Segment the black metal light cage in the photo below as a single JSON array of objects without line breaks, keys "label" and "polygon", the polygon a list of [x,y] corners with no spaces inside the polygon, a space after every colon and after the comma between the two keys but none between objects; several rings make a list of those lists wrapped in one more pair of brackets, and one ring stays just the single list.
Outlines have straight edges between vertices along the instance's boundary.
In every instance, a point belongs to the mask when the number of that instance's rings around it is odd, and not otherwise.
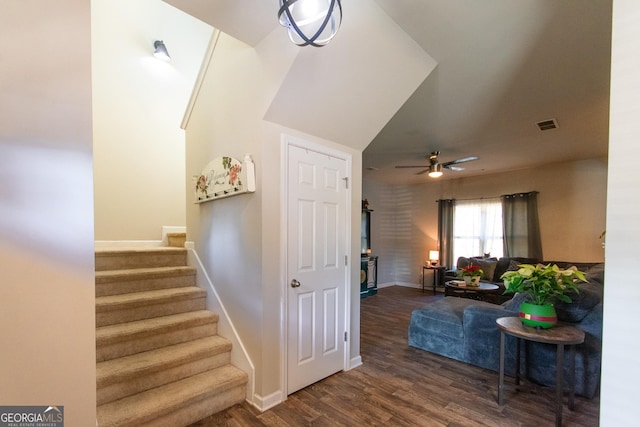
[{"label": "black metal light cage", "polygon": [[288,7],[299,0],[280,0],[281,6],[278,13],[278,19],[280,20],[283,13],[286,15],[287,21],[297,34],[304,42],[302,43],[295,43],[299,46],[305,46],[310,45],[316,47],[321,47],[325,45],[316,43],[315,42],[325,29],[333,13],[334,7],[337,5],[340,11],[340,21],[337,26],[339,28],[342,18],[341,0],[332,0],[322,24],[313,36],[309,37],[306,36],[299,27],[294,20]]}]

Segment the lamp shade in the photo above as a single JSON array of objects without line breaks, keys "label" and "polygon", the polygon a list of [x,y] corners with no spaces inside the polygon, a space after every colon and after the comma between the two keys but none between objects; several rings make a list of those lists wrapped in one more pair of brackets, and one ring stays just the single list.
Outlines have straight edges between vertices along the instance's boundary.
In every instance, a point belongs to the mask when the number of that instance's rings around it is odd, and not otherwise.
[{"label": "lamp shade", "polygon": [[281,25],[287,28],[289,37],[291,41],[299,46],[305,46],[309,45],[319,47],[326,45],[336,34],[340,26],[342,18],[341,0],[279,0],[280,7],[278,14],[279,21]]},{"label": "lamp shade", "polygon": [[429,253],[429,260],[434,261],[438,261],[439,259],[439,251],[435,250],[430,250]]}]

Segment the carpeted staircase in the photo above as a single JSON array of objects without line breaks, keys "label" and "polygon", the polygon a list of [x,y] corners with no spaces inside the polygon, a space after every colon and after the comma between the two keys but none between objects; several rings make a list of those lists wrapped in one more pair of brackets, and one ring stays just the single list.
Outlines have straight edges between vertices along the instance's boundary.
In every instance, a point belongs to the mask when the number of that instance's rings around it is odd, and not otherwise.
[{"label": "carpeted staircase", "polygon": [[231,342],[217,335],[217,315],[204,309],[206,292],[195,285],[195,270],[187,266],[187,249],[175,247],[160,247],[140,249],[96,249],[96,338],[97,360],[97,414],[99,427],[116,426],[186,426],[245,400],[248,375],[230,364]]}]

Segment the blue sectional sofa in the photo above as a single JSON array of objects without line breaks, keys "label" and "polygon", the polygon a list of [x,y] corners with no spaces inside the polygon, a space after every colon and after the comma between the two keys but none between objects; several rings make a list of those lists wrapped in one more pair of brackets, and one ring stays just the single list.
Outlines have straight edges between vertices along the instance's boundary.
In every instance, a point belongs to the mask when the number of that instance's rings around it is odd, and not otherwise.
[{"label": "blue sectional sofa", "polygon": [[[412,311],[408,337],[409,345],[424,350],[495,371],[499,370],[499,346],[500,334],[495,322],[498,317],[518,316],[519,306],[526,297],[517,293],[513,298],[499,305],[464,298],[447,297]],[[576,346],[575,371],[575,392],[591,399],[598,393],[600,380],[604,271],[604,264],[581,264],[576,264],[586,275],[588,282],[580,285],[580,293],[572,296],[573,304],[555,304],[559,321],[569,323],[583,330],[586,336],[584,344]],[[551,386],[555,384],[555,368],[556,346],[534,342],[526,342],[521,359],[521,373],[536,383]],[[505,364],[505,370],[508,375],[515,374],[515,338],[507,336]],[[568,378],[568,358],[565,358],[565,378]],[[559,266],[564,267],[573,264],[556,262]]]}]

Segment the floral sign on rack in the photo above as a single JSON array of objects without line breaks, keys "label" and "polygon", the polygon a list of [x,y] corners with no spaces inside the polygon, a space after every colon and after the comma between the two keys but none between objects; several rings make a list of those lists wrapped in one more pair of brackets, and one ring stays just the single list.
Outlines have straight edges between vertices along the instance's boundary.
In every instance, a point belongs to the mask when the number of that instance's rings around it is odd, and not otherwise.
[{"label": "floral sign on rack", "polygon": [[204,202],[255,191],[255,167],[250,155],[246,154],[243,163],[233,157],[225,156],[216,158],[207,164],[200,175],[194,177],[196,203],[200,203]]}]

